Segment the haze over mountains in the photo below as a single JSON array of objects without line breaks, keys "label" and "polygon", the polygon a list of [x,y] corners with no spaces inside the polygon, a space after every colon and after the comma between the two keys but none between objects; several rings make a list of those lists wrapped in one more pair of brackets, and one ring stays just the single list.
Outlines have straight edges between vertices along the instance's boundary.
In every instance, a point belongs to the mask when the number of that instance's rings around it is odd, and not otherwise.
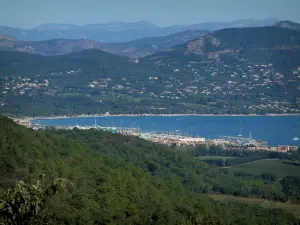
[{"label": "haze over mountains", "polygon": [[164,51],[171,47],[182,44],[202,36],[210,32],[209,31],[201,30],[189,30],[185,31],[166,36],[158,37],[151,37],[134,40],[129,42],[113,43],[105,44],[105,50],[115,54],[137,58],[152,54],[158,52]]},{"label": "haze over mountains", "polygon": [[[171,47],[185,43],[209,33],[209,30],[189,30],[165,36],[147,37],[127,42],[113,43],[102,43],[94,40],[82,39],[54,39],[43,41],[26,41],[18,40],[6,34],[0,35],[0,50],[4,50],[25,52],[34,54],[49,55],[58,55],[81,51],[87,49],[98,49],[112,53],[133,58],[138,58],[158,52],[164,51]],[[273,26],[297,30],[300,26],[299,24],[289,21],[279,21],[272,25]],[[70,25],[45,25],[38,29],[44,30],[59,29],[64,29]],[[118,27],[115,22],[111,27]],[[126,29],[131,28],[128,25]],[[149,23],[147,28],[150,28]]]},{"label": "haze over mountains", "polygon": [[167,49],[176,45],[182,44],[208,33],[207,31],[190,30],[192,31],[185,31],[171,35],[160,37],[152,37],[140,39],[128,42],[114,43],[108,43],[104,44],[99,42],[85,39],[55,39],[43,41],[18,41],[9,36],[5,35],[0,35],[0,50],[4,50],[25,52],[34,54],[49,55],[57,55],[66,54],[83,50],[88,49],[98,49],[112,53],[130,57],[135,58],[145,56],[157,52],[167,50]]},{"label": "haze over mountains", "polygon": [[147,21],[143,21],[132,23],[128,23],[116,21],[114,22],[99,24],[89,24],[81,26],[70,24],[43,24],[35,28],[31,29],[14,28],[5,26],[0,26],[0,34],[5,34],[19,40],[30,41],[37,41],[53,39],[88,39],[105,43],[118,42],[125,42],[147,37],[153,37],[164,36],[173,34],[184,31],[193,30],[211,30],[209,31],[232,27],[258,27],[271,25],[278,21],[278,19],[270,18],[263,20],[258,20],[251,18],[249,19],[245,19],[229,22],[214,22],[200,23],[189,25],[178,25],[163,27],[158,26]]}]

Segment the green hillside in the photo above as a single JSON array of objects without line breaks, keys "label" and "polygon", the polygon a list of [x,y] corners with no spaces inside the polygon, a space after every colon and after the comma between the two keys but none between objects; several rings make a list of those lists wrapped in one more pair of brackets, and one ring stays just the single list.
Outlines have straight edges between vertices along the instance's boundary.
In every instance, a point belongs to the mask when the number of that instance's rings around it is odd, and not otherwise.
[{"label": "green hillside", "polygon": [[27,74],[28,77],[37,77],[37,75],[43,76],[44,75],[51,75],[48,73],[57,72],[61,72],[80,69],[81,67],[85,68],[87,73],[92,73],[101,72],[101,66],[103,66],[107,69],[111,67],[115,70],[121,70],[121,68],[116,67],[121,63],[123,67],[128,65],[128,60],[122,57],[113,55],[109,53],[99,50],[94,49],[90,50],[87,50],[80,52],[67,55],[55,56],[44,56],[33,54],[24,53],[18,52],[1,52],[0,57],[0,65],[2,69],[1,72],[1,76],[22,75]]},{"label": "green hillside", "polygon": [[[60,191],[44,205],[42,214],[36,215],[33,221],[38,224],[44,224],[38,219],[51,218],[50,224],[160,224],[241,224],[264,224],[267,220],[267,224],[296,224],[296,221],[291,214],[287,214],[282,211],[276,211],[253,206],[240,205],[236,203],[225,204],[213,201],[201,194],[219,190],[223,193],[265,197],[272,199],[282,196],[278,188],[258,181],[244,180],[220,173],[217,169],[211,168],[206,164],[167,147],[158,145],[132,137],[127,137],[95,130],[83,131],[76,130],[68,131],[34,131],[15,124],[9,119],[0,117],[0,170],[1,176],[0,191],[2,197],[5,193],[6,189],[14,187],[17,181],[24,180],[29,183],[34,179],[39,179],[39,174],[44,174],[48,182],[56,178],[64,178],[68,184],[66,189]],[[0,221],[6,218],[0,207]]]},{"label": "green hillside", "polygon": [[[293,69],[299,65],[299,61],[291,57],[300,52],[300,33],[291,29],[285,29],[278,27],[268,27],[250,28],[231,28],[219,30],[191,41],[183,45],[170,48],[169,52],[159,53],[148,57],[148,58],[157,60],[161,57],[171,61],[177,60],[181,60],[180,56],[187,61],[195,61],[200,62],[202,61],[217,62],[223,66],[222,63],[230,62],[233,66],[238,63],[242,64],[243,61],[255,63],[273,63],[275,68],[282,67],[280,60],[288,59],[294,62],[286,65],[281,69]],[[178,54],[177,58],[173,55],[173,51]],[[276,52],[283,54],[283,55],[276,56]],[[171,57],[167,57],[169,53]]]},{"label": "green hillside", "polygon": [[13,51],[24,52],[33,54],[50,55],[57,55],[66,54],[74,52],[78,52],[82,50],[89,49],[98,49],[103,50],[104,48],[103,44],[99,42],[83,39],[72,40],[70,39],[55,39],[43,41],[22,41],[16,40],[4,35],[0,36],[0,50],[5,51]]},{"label": "green hillside", "polygon": [[300,165],[298,161],[288,161],[276,159],[269,159],[265,160],[259,160],[251,162],[245,163],[230,167],[228,170],[231,173],[243,173],[247,174],[256,175],[262,174],[262,172],[268,174],[272,174],[277,177],[281,178],[285,176],[300,176]]},{"label": "green hillside", "polygon": [[[136,101],[143,101],[145,95],[140,94],[145,88],[142,83],[155,73],[150,70],[145,70],[131,62],[128,59],[98,50],[88,50],[68,55],[56,56],[44,56],[15,52],[0,52],[0,64],[1,68],[0,77],[0,89],[2,94],[0,97],[0,112],[21,115],[49,115],[89,113],[112,111],[119,113],[131,111],[137,113],[140,109],[136,107]],[[149,107],[148,101],[140,104],[148,107]],[[150,84],[155,90],[161,88]],[[155,104],[159,106],[161,102],[157,101]]]}]

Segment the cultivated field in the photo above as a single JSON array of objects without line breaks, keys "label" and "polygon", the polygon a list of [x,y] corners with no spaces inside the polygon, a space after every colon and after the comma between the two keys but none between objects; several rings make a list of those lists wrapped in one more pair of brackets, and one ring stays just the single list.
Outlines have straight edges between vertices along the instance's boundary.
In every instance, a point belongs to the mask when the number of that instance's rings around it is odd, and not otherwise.
[{"label": "cultivated field", "polygon": [[276,177],[293,176],[300,176],[300,166],[284,163],[282,162],[288,162],[283,160],[275,159],[267,159],[263,160],[259,160],[251,162],[241,164],[233,166],[229,168],[228,169],[229,173],[240,172],[246,172],[254,175],[258,175],[264,173],[272,174],[276,176]]},{"label": "cultivated field", "polygon": [[271,201],[259,198],[250,198],[234,196],[229,195],[217,194],[213,194],[208,196],[210,197],[217,201],[231,201],[238,202],[244,204],[254,204],[259,205],[266,208],[281,209],[290,213],[294,215],[296,218],[300,219],[300,204],[295,204],[280,202]]},{"label": "cultivated field", "polygon": [[238,158],[236,157],[221,156],[199,156],[194,158],[197,158],[195,159],[204,160],[216,160],[225,159],[223,160]]}]

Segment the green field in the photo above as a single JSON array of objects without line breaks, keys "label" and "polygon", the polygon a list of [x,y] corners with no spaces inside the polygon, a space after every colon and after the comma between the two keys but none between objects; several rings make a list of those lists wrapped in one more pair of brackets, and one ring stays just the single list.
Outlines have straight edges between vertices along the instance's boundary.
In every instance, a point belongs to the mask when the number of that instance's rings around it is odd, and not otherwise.
[{"label": "green field", "polygon": [[208,196],[217,201],[231,201],[238,202],[244,204],[254,204],[267,208],[277,209],[281,209],[288,212],[292,214],[297,218],[300,219],[300,204],[295,204],[280,202],[271,201],[259,198],[250,198],[234,196],[229,195],[217,194],[212,194]]},{"label": "green field", "polygon": [[276,177],[293,176],[300,176],[300,166],[293,165],[291,164],[286,164],[282,162],[287,162],[285,159],[285,161],[277,159],[265,159],[263,160],[259,160],[251,162],[241,164],[233,166],[228,168],[228,172],[230,173],[239,172],[245,172],[249,173],[253,175],[258,175],[264,173],[272,174],[276,176]]},{"label": "green field", "polygon": [[194,158],[197,158],[195,159],[204,160],[216,160],[225,159],[223,160],[238,158],[236,157],[221,156],[199,156]]}]

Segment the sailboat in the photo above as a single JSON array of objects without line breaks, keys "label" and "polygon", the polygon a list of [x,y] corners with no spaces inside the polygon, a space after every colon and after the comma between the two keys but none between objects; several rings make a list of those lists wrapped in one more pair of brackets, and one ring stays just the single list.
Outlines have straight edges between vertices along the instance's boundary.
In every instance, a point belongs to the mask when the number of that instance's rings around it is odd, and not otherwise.
[{"label": "sailboat", "polygon": [[94,118],[94,127],[96,130],[97,126],[96,115]]},{"label": "sailboat", "polygon": [[240,137],[242,137],[242,133],[240,128],[240,131],[238,135]]}]

